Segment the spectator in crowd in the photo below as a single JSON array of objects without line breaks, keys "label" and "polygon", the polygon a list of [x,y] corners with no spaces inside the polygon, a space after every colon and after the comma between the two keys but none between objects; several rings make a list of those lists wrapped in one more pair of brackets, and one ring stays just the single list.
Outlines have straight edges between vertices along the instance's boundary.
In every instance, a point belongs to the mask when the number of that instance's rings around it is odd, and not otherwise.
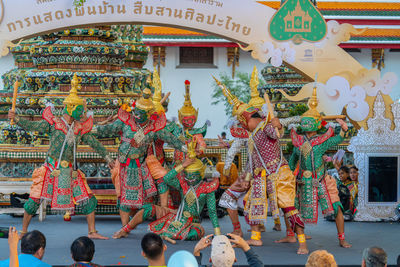
[{"label": "spectator in crowd", "polygon": [[[342,200],[343,195],[346,195],[346,202],[348,199],[348,203],[344,203],[342,202],[342,204],[344,208],[345,209],[344,214],[345,219],[352,220],[356,212],[356,210],[358,199],[358,187],[355,181],[351,180],[350,175],[350,171],[348,167],[346,166],[341,166],[338,171],[339,175],[339,179],[337,184],[339,192],[339,196]],[[344,186],[349,190],[343,190],[343,186]]]},{"label": "spectator in crowd", "polygon": [[150,266],[166,266],[165,256],[164,254],[167,249],[167,247],[163,242],[163,241],[160,236],[154,233],[147,233],[142,239],[141,243],[142,251],[142,256],[147,259],[149,267]]},{"label": "spectator in crowd", "polygon": [[305,267],[337,267],[337,265],[333,255],[329,253],[325,250],[316,250],[310,254],[307,260]]},{"label": "spectator in crowd", "polygon": [[218,134],[219,146],[221,147],[230,148],[230,144],[226,137],[226,132],[222,132],[220,137]]},{"label": "spectator in crowd", "polygon": [[193,255],[193,254],[188,251],[184,250],[180,250],[175,252],[170,256],[167,267],[197,267],[199,266],[196,259]]},{"label": "spectator in crowd", "polygon": [[358,186],[358,169],[357,167],[353,165],[353,166],[350,167],[350,179],[356,183]]},{"label": "spectator in crowd", "polygon": [[21,242],[21,253],[17,258],[17,246],[19,238],[15,228],[11,228],[9,235],[9,241],[11,261],[11,266],[10,263],[10,259],[5,260],[0,262],[0,267],[16,266],[25,267],[50,267],[52,266],[42,261],[45,251],[46,243],[46,239],[44,235],[39,231],[35,230],[27,233],[22,237]]},{"label": "spectator in crowd", "polygon": [[202,238],[196,245],[194,249],[194,254],[200,266],[205,266],[201,265],[202,255],[201,251],[211,245],[211,261],[213,267],[231,267],[235,261],[235,253],[232,247],[237,247],[241,248],[244,252],[246,256],[247,260],[249,266],[256,267],[260,267],[264,266],[258,256],[254,251],[247,243],[244,239],[237,235],[231,234],[227,234],[227,236],[223,235],[215,236],[212,240],[210,240],[214,235],[209,235]]},{"label": "spectator in crowd", "polygon": [[9,230],[8,240],[9,248],[9,266],[12,267],[19,267],[18,254],[18,247],[19,237],[18,232],[15,227],[10,227]]},{"label": "spectator in crowd", "polygon": [[400,267],[400,254],[397,258],[397,267]]},{"label": "spectator in crowd", "polygon": [[95,245],[93,241],[89,238],[87,236],[84,236],[77,238],[72,244],[70,249],[72,258],[73,259],[75,263],[69,266],[72,267],[102,267],[99,265],[95,264],[91,262],[93,259],[95,251]]},{"label": "spectator in crowd", "polygon": [[387,255],[385,251],[381,248],[377,247],[372,247],[364,249],[363,254],[362,263],[362,267],[386,267],[387,265]]}]

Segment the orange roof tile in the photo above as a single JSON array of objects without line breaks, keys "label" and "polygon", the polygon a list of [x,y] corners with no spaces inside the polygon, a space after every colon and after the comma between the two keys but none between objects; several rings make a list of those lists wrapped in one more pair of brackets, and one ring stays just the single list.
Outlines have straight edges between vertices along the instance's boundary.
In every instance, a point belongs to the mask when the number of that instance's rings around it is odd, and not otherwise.
[{"label": "orange roof tile", "polygon": [[150,26],[146,26],[145,25],[143,34],[146,35],[184,35],[191,36],[189,35],[200,36],[207,36],[207,34],[186,30],[175,28],[166,27]]},{"label": "orange roof tile", "polygon": [[398,29],[368,29],[363,33],[359,35],[351,35],[353,36],[357,36],[362,37],[362,36],[366,37],[367,36],[371,37],[374,36],[389,37],[400,36],[400,30]]},{"label": "orange roof tile", "polygon": [[[144,29],[144,35],[177,35],[181,35],[188,36],[190,39],[190,36],[209,36],[206,34],[192,31],[173,28],[167,27],[161,27],[145,26]],[[354,36],[400,36],[400,30],[398,29],[367,29],[365,32],[359,35],[351,35]]]}]

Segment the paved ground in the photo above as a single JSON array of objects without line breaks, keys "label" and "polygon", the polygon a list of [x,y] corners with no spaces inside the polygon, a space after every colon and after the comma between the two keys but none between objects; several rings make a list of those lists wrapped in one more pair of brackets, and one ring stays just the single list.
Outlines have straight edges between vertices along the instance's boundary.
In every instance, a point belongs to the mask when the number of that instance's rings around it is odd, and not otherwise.
[{"label": "paved ground", "polygon": [[[400,223],[364,223],[354,222],[346,223],[346,235],[349,241],[353,244],[353,248],[349,249],[340,248],[337,243],[335,224],[322,219],[317,226],[311,226],[307,228],[306,233],[312,235],[312,239],[308,242],[310,250],[325,249],[334,254],[339,265],[360,265],[362,250],[366,247],[375,245],[383,248],[387,251],[390,264],[394,264],[400,252],[399,240],[400,234]],[[69,247],[74,239],[87,233],[87,225],[83,216],[73,217],[71,222],[64,222],[61,216],[48,216],[44,222],[39,222],[36,216],[33,220],[30,229],[36,229],[41,231],[46,235],[47,243],[45,261],[53,265],[72,264],[70,256]],[[141,238],[147,230],[147,224],[142,224],[128,238],[118,240],[96,241],[96,252],[94,262],[105,265],[145,265],[146,261],[141,256],[140,242]],[[272,241],[282,236],[284,232],[272,232],[272,220],[268,220],[267,231],[262,238],[265,246],[255,248],[256,253],[260,255],[265,265],[304,265],[307,257],[296,255],[297,244],[276,244]],[[97,216],[97,230],[108,237],[121,226],[118,216]],[[184,249],[192,252],[195,242],[182,241],[174,245],[168,245],[167,258],[175,251]],[[22,218],[16,218],[6,215],[0,215],[0,226],[6,226],[13,225],[21,229]],[[8,258],[8,245],[6,239],[0,239],[0,260]],[[222,231],[231,231],[231,226],[228,216],[220,220]],[[246,260],[244,254],[236,249],[237,264],[246,265]],[[203,224],[207,233],[212,233],[212,226],[209,220],[204,220]],[[206,250],[203,264],[208,263],[209,251]],[[244,237],[249,238],[250,234],[246,232]],[[243,226],[245,219],[241,216]]]}]

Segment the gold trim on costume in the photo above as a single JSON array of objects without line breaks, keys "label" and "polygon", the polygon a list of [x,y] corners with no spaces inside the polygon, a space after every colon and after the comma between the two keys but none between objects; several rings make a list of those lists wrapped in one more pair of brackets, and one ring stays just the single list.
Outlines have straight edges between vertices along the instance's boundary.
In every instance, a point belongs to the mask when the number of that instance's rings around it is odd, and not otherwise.
[{"label": "gold trim on costume", "polygon": [[178,165],[174,168],[177,173],[179,173],[184,170],[184,169],[183,165],[180,164]]}]

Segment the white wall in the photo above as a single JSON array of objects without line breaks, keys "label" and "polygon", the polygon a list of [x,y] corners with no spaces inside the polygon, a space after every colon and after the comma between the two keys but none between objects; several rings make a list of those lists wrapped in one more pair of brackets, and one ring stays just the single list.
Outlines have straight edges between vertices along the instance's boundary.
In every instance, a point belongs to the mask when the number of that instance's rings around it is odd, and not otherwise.
[{"label": "white wall", "polygon": [[[179,63],[179,47],[166,47],[166,66],[161,68],[161,77],[163,88],[163,92],[171,92],[169,107],[167,118],[178,117],[178,110],[183,105],[185,88],[184,81],[188,79],[191,83],[191,97],[192,103],[195,108],[199,108],[199,114],[196,126],[202,126],[208,118],[211,122],[206,138],[216,138],[223,130],[229,135],[229,130],[223,128],[229,118],[225,115],[224,106],[221,102],[219,105],[211,105],[212,100],[211,96],[213,91],[213,83],[215,83],[211,75],[218,77],[220,73],[224,72],[230,75],[233,68],[227,66],[227,48],[214,48],[215,64],[217,68],[175,68]],[[244,51],[240,51],[240,66],[236,68],[236,71],[251,73],[255,64],[260,72],[265,65],[251,58],[250,53]],[[145,67],[151,70],[153,69],[153,60],[150,54],[149,58]]]},{"label": "white wall", "polygon": [[[399,82],[395,86],[392,91],[391,96],[394,101],[400,99],[400,52],[390,52],[390,49],[385,49],[384,58],[385,63],[385,67],[381,69],[383,75],[388,72],[394,72],[397,76],[399,78]],[[361,53],[359,52],[351,52],[350,54],[367,69],[372,69],[372,49],[361,49]]]}]

